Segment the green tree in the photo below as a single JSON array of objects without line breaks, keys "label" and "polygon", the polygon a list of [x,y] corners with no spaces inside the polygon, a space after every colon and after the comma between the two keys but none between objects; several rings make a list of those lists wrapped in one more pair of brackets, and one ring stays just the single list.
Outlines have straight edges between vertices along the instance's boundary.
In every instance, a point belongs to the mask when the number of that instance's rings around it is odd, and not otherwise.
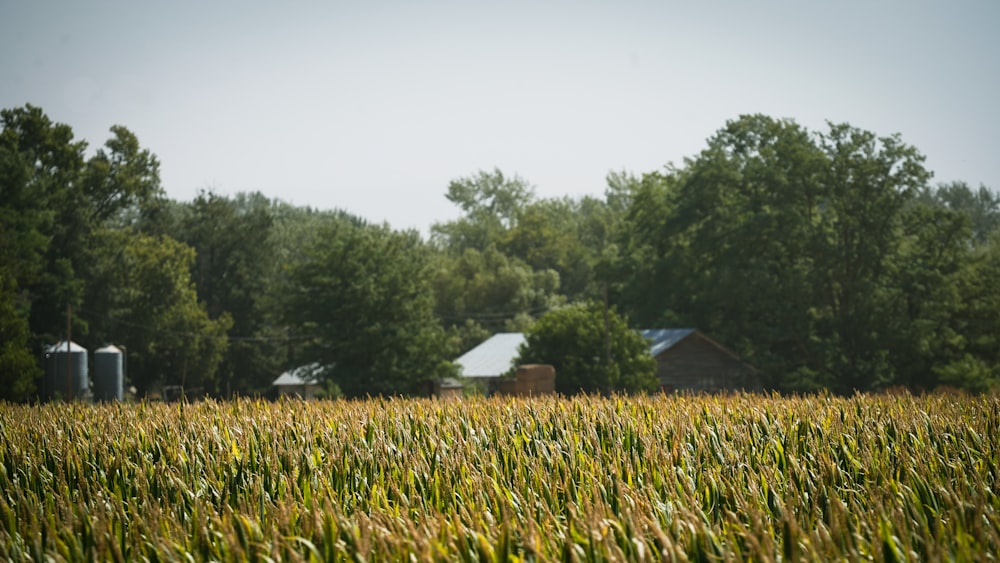
[{"label": "green tree", "polygon": [[902,239],[895,256],[887,265],[890,280],[882,291],[885,299],[883,318],[886,327],[883,345],[888,351],[888,360],[895,374],[893,384],[906,385],[921,390],[934,388],[939,382],[938,368],[956,362],[965,355],[968,342],[966,336],[970,328],[962,317],[966,307],[963,286],[974,273],[975,265],[969,244],[971,236],[968,217],[962,213],[922,201],[915,201],[903,213],[901,228]]},{"label": "green tree", "polygon": [[659,384],[655,374],[656,364],[649,352],[648,343],[638,332],[629,328],[626,319],[613,310],[605,311],[603,305],[593,302],[585,304],[577,304],[553,311],[541,317],[527,332],[517,360],[517,364],[550,364],[556,368],[556,388],[560,393],[571,394],[580,392],[605,394],[617,391],[636,392],[655,390]]},{"label": "green tree", "polygon": [[520,259],[537,271],[553,270],[559,274],[561,292],[571,301],[599,298],[603,296],[603,288],[597,279],[596,270],[607,248],[611,245],[616,227],[616,218],[610,206],[604,201],[590,196],[576,199],[565,197],[538,200],[523,206],[518,215],[516,223],[505,235],[501,247],[506,254]]},{"label": "green tree", "polygon": [[324,377],[338,385],[345,395],[355,397],[371,394],[412,394],[420,392],[427,381],[454,374],[454,368],[448,359],[452,353],[447,336],[434,315],[434,299],[430,287],[430,251],[415,232],[394,232],[386,227],[360,225],[354,221],[343,219],[325,224],[311,247],[304,250],[305,260],[291,265],[289,285],[284,291],[286,320],[298,333],[311,336],[300,356],[302,363],[317,362],[326,368]]},{"label": "green tree", "polygon": [[925,188],[920,195],[920,199],[925,202],[964,214],[968,217],[973,241],[977,244],[983,244],[987,242],[993,233],[1000,231],[1000,194],[995,193],[985,186],[981,185],[978,190],[972,190],[967,183],[958,181],[939,185],[935,188]]},{"label": "green tree", "polygon": [[[708,147],[681,168],[646,176],[635,195],[621,243],[625,255],[620,267],[636,270],[635,282],[615,294],[641,323],[650,324],[673,318],[688,326],[696,326],[732,344],[748,363],[758,368],[768,384],[787,389],[808,389],[823,386],[842,392],[871,389],[905,380],[892,361],[892,348],[904,324],[915,320],[901,313],[900,295],[907,240],[919,241],[928,253],[946,252],[949,242],[911,230],[920,224],[907,221],[916,194],[925,187],[929,174],[922,166],[923,156],[896,137],[882,137],[845,125],[830,125],[827,133],[813,134],[791,121],[756,115],[733,120],[708,141]],[[953,267],[941,262],[944,281]]]},{"label": "green tree", "polygon": [[534,199],[534,188],[519,176],[507,177],[498,168],[491,172],[480,171],[475,176],[457,179],[450,183],[446,197],[461,208],[466,215],[458,220],[432,226],[432,239],[437,244],[457,254],[469,248],[481,250],[503,241],[508,230],[513,227],[522,208]]},{"label": "green tree", "polygon": [[106,290],[106,299],[91,306],[100,314],[87,310],[92,316],[90,341],[93,346],[105,341],[125,345],[128,356],[128,377],[141,396],[165,385],[178,385],[187,389],[212,387],[216,382],[217,370],[228,344],[227,333],[232,321],[226,313],[212,320],[198,300],[190,271],[195,258],[195,250],[164,235],[154,236],[122,230],[109,231],[101,236],[102,259],[95,267],[95,282],[100,282]]},{"label": "green tree", "polygon": [[630,313],[645,326],[693,325],[735,346],[746,361],[774,380],[792,374],[808,386],[824,364],[810,338],[815,332],[815,319],[808,313],[814,301],[812,265],[817,235],[812,231],[823,189],[817,178],[822,168],[822,155],[805,130],[793,122],[750,115],[729,123],[708,141],[708,147],[683,167],[645,176],[633,200],[629,216],[630,228],[623,240],[625,274],[635,272],[634,286],[621,292]]},{"label": "green tree", "polygon": [[435,310],[445,327],[457,331],[460,350],[466,350],[484,340],[493,331],[518,331],[523,319],[532,319],[563,302],[557,292],[559,284],[558,274],[552,270],[534,271],[518,259],[510,258],[491,245],[483,251],[468,249],[456,257],[446,254],[438,254],[433,261],[434,269],[431,284],[435,298]]},{"label": "green tree", "polygon": [[81,180],[86,202],[86,219],[92,227],[109,226],[113,227],[132,226],[147,218],[161,206],[164,195],[160,182],[158,158],[147,149],[142,148],[137,137],[122,125],[111,126],[112,136],[87,163]]},{"label": "green tree", "polygon": [[819,136],[818,144],[826,157],[822,178],[827,195],[820,219],[823,248],[816,256],[817,284],[821,291],[820,305],[829,317],[825,339],[834,346],[826,351],[825,362],[835,375],[834,388],[839,391],[866,390],[893,383],[898,379],[886,343],[897,326],[889,305],[894,291],[894,261],[898,259],[904,238],[905,215],[909,205],[926,184],[931,175],[922,165],[924,158],[914,147],[904,144],[898,136],[878,137],[872,133],[841,124],[831,125],[828,133]]},{"label": "green tree", "polygon": [[965,389],[976,392],[1000,390],[1000,284],[996,283],[1000,276],[1000,233],[995,233],[983,244],[978,246],[971,255],[964,270],[959,277],[957,301],[959,306],[953,312],[952,325],[955,329],[942,339],[951,353],[949,363],[939,363],[932,367],[937,377],[936,383]]},{"label": "green tree", "polygon": [[[10,323],[17,317],[27,319],[29,353],[37,358],[44,346],[63,336],[66,306],[71,305],[78,312],[88,295],[104,290],[91,284],[96,238],[102,229],[121,225],[125,214],[135,214],[152,200],[161,196],[156,158],[147,150],[141,149],[137,139],[125,127],[112,127],[112,139],[93,158],[84,162],[86,143],[74,140],[72,129],[67,125],[52,122],[39,107],[28,106],[0,111],[0,252],[4,257],[1,265],[17,300]],[[74,318],[74,335],[86,335],[88,318],[79,315]]]},{"label": "green tree", "polygon": [[39,374],[38,362],[30,352],[28,346],[29,332],[27,318],[16,309],[17,297],[15,282],[12,276],[5,274],[5,270],[0,267],[0,400],[18,401],[26,399],[34,389],[34,380]]},{"label": "green tree", "polygon": [[82,263],[82,249],[86,248],[87,214],[79,212],[88,206],[80,181],[84,165],[85,142],[73,140],[72,128],[64,124],[54,123],[37,107],[28,105],[23,108],[8,109],[0,112],[3,129],[0,133],[0,234],[4,239],[0,244],[11,250],[6,268],[26,298],[24,312],[28,316],[33,354],[39,355],[43,346],[54,342],[62,333],[61,327],[65,327],[66,304],[79,305],[83,292],[83,282],[76,276],[75,267]]},{"label": "green tree", "polygon": [[228,397],[234,392],[249,394],[265,391],[285,360],[285,329],[277,322],[275,311],[269,305],[268,293],[276,283],[278,262],[275,258],[273,227],[272,202],[260,194],[238,194],[232,198],[202,191],[181,213],[175,238],[191,246],[196,252],[192,273],[199,299],[213,320],[228,315],[232,320],[229,346],[218,371],[216,394]]}]

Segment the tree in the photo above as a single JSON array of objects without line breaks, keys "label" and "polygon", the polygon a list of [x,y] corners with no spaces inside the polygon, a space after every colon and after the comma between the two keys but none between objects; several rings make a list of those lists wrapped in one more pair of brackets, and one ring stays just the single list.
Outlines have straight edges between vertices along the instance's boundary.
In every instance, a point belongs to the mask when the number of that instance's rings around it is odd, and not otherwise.
[{"label": "tree", "polygon": [[34,380],[39,374],[38,362],[28,349],[29,332],[27,318],[16,310],[17,298],[15,280],[0,267],[0,400],[18,401],[26,398],[34,389]]},{"label": "tree", "polygon": [[459,350],[466,350],[477,344],[496,331],[516,331],[521,318],[533,319],[538,315],[562,304],[563,300],[558,294],[559,280],[558,274],[551,270],[535,271],[516,258],[509,258],[491,245],[483,251],[468,248],[457,258],[443,253],[436,256],[431,284],[435,298],[435,310],[445,327],[457,331]]},{"label": "tree", "polygon": [[146,217],[157,209],[164,194],[160,183],[158,159],[147,149],[141,148],[137,137],[122,125],[111,126],[112,136],[87,164],[83,174],[82,185],[86,196],[88,221],[95,226],[129,226]]},{"label": "tree", "polygon": [[526,205],[519,211],[516,224],[508,230],[501,244],[501,249],[510,256],[519,258],[537,271],[551,269],[559,274],[561,292],[571,301],[600,298],[604,291],[597,283],[595,271],[604,251],[610,244],[614,227],[614,218],[608,205],[603,201],[590,197],[575,199],[566,197],[539,200]]},{"label": "tree", "polygon": [[986,242],[974,250],[958,280],[957,308],[952,313],[952,324],[955,328],[946,340],[951,346],[950,362],[933,366],[938,383],[977,392],[1000,390],[1000,284],[996,284],[1000,276],[1000,233],[994,233]]},{"label": "tree", "polygon": [[903,213],[900,227],[901,241],[888,267],[890,279],[882,290],[883,306],[882,321],[885,325],[882,346],[888,350],[887,360],[895,374],[893,384],[906,385],[919,390],[931,389],[939,383],[937,368],[955,362],[965,354],[967,328],[960,312],[966,307],[962,289],[974,266],[969,244],[971,236],[968,218],[960,212],[918,200],[911,203]]},{"label": "tree", "polygon": [[818,143],[826,158],[821,178],[827,195],[819,217],[823,249],[816,254],[817,285],[821,292],[819,304],[828,317],[825,339],[834,345],[828,349],[824,361],[834,375],[834,389],[843,392],[871,389],[894,383],[898,375],[889,359],[890,353],[886,343],[896,328],[890,305],[895,288],[894,270],[905,236],[905,214],[911,203],[930,178],[930,173],[923,168],[924,157],[913,147],[903,143],[898,135],[883,137],[842,124],[830,126],[830,132],[818,136]]},{"label": "tree", "polygon": [[125,345],[128,355],[128,377],[141,396],[164,385],[178,385],[187,389],[211,387],[215,384],[218,367],[228,343],[226,334],[232,320],[225,314],[212,320],[198,300],[190,272],[196,253],[190,247],[163,235],[154,236],[122,230],[107,230],[100,239],[101,260],[95,267],[94,281],[105,287],[104,300],[90,304],[91,333],[88,337],[90,345],[112,342]]},{"label": "tree", "polygon": [[[137,139],[125,127],[112,127],[112,139],[88,161],[84,161],[85,142],[74,140],[72,130],[68,125],[52,122],[39,107],[28,106],[0,111],[0,248],[2,276],[16,303],[2,322],[16,325],[7,329],[19,334],[22,318],[28,322],[27,354],[38,357],[44,347],[63,335],[66,305],[79,311],[87,296],[107,289],[94,287],[91,283],[97,237],[103,229],[120,226],[125,215],[138,213],[148,202],[161,196],[156,158],[149,151],[141,149]],[[86,316],[76,315],[74,319],[74,335],[85,335],[88,329]]]},{"label": "tree", "polygon": [[[831,388],[839,392],[872,389],[906,380],[894,367],[892,347],[906,322],[915,322],[898,306],[907,240],[919,240],[928,253],[946,252],[951,242],[912,230],[920,224],[907,221],[916,194],[924,188],[930,174],[922,167],[923,156],[896,136],[882,137],[845,125],[831,124],[827,133],[813,134],[793,122],[753,114],[730,122],[708,141],[708,147],[681,168],[646,176],[634,199],[622,245],[627,255],[622,265],[637,269],[636,284],[618,293],[630,311],[646,323],[673,317],[688,326],[697,326],[732,344],[746,361],[759,369],[766,383],[785,389]],[[941,261],[942,273],[952,268]]]},{"label": "tree", "polygon": [[634,392],[655,390],[659,384],[655,374],[656,364],[649,352],[648,343],[638,332],[629,328],[625,319],[613,310],[605,311],[603,305],[592,302],[585,304],[577,304],[553,311],[540,318],[527,332],[517,360],[518,364],[551,364],[556,368],[556,390],[567,395],[581,392],[606,394],[617,391]]},{"label": "tree", "polygon": [[455,180],[450,183],[446,197],[461,208],[466,215],[461,219],[443,224],[435,224],[432,228],[432,240],[455,253],[460,253],[468,248],[484,249],[503,240],[507,231],[513,227],[522,208],[534,199],[534,188],[519,176],[508,178],[497,168],[492,172],[479,171],[475,176]]},{"label": "tree", "polygon": [[37,107],[28,105],[23,108],[3,110],[0,114],[3,128],[0,137],[0,234],[4,239],[0,244],[9,249],[8,273],[26,297],[24,314],[28,315],[33,355],[39,355],[43,346],[52,342],[60,335],[65,324],[66,304],[79,305],[84,287],[74,269],[82,263],[82,250],[86,248],[87,216],[79,211],[88,208],[80,181],[84,164],[83,153],[87,144],[74,140],[72,129],[64,124],[54,123]]},{"label": "tree", "polygon": [[924,202],[961,213],[968,217],[973,241],[977,244],[983,244],[987,242],[992,234],[1000,230],[1000,195],[993,192],[985,186],[981,185],[978,190],[974,191],[964,182],[955,182],[942,184],[933,189],[929,188],[923,190],[920,194],[920,199]]},{"label": "tree", "polygon": [[430,286],[430,252],[415,232],[394,232],[386,227],[362,225],[343,218],[324,225],[312,246],[304,250],[305,260],[292,265],[285,294],[285,317],[295,331],[310,337],[300,355],[301,363],[317,362],[326,368],[324,377],[338,385],[345,395],[356,397],[368,394],[416,394],[427,381],[454,374],[447,337],[434,315],[434,301]]},{"label": "tree", "polygon": [[822,155],[805,130],[792,122],[759,116],[746,116],[729,124],[708,141],[708,147],[682,168],[646,175],[635,195],[628,219],[630,225],[621,243],[625,251],[623,279],[628,279],[628,271],[637,272],[632,283],[621,291],[630,312],[645,326],[696,326],[735,346],[743,357],[774,384],[779,377],[805,373],[822,368],[809,336],[815,332],[808,312],[813,301],[812,263],[816,236],[812,231],[823,188],[816,179],[822,167]]},{"label": "tree", "polygon": [[213,320],[228,315],[232,320],[229,345],[219,369],[217,394],[228,397],[234,392],[246,394],[265,391],[285,360],[285,330],[278,322],[267,294],[275,285],[279,263],[275,259],[272,202],[260,194],[238,194],[233,198],[203,192],[182,209],[174,237],[194,248],[196,253],[192,274],[199,298]]}]

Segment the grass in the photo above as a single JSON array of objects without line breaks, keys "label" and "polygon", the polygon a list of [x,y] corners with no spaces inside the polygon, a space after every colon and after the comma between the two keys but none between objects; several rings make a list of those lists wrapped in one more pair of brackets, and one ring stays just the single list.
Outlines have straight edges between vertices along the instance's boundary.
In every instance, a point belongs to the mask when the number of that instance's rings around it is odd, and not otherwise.
[{"label": "grass", "polygon": [[15,560],[436,560],[459,561],[566,560],[776,560],[780,559],[973,560],[1000,553],[1000,447],[1000,398],[945,395],[786,398],[736,395],[713,397],[660,396],[595,398],[480,399],[455,402],[380,399],[358,402],[241,401],[172,404],[0,406],[0,557]]}]

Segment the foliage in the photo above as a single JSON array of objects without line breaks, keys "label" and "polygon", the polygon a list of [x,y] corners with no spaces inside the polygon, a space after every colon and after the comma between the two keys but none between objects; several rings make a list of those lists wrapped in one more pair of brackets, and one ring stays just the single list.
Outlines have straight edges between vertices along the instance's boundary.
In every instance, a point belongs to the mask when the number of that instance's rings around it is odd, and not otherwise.
[{"label": "foliage", "polygon": [[558,291],[559,277],[553,270],[534,270],[516,258],[510,258],[491,246],[482,251],[467,249],[456,257],[446,254],[438,254],[433,260],[434,272],[430,281],[435,300],[435,310],[445,327],[458,331],[461,350],[466,350],[486,339],[491,332],[517,331],[516,325],[521,317],[531,318],[563,303]]},{"label": "foliage", "polygon": [[952,182],[947,184],[942,184],[933,189],[926,189],[920,194],[920,198],[930,205],[944,208],[959,212],[968,217],[973,239],[976,244],[982,244],[988,241],[992,234],[1000,231],[1000,195],[981,185],[978,190],[974,191],[964,182]]},{"label": "foliage", "polygon": [[507,177],[497,168],[492,172],[479,171],[475,176],[457,179],[450,183],[446,197],[461,208],[466,215],[458,221],[433,225],[432,230],[433,238],[440,244],[457,253],[469,248],[482,249],[496,243],[515,222],[522,208],[534,199],[534,188],[519,176]]},{"label": "foliage", "polygon": [[[447,325],[458,332],[463,343],[476,344],[474,335],[483,327],[510,331],[559,303],[602,298],[607,280],[599,277],[598,272],[613,253],[613,237],[622,224],[625,203],[631,192],[634,178],[622,173],[609,175],[607,201],[591,197],[536,199],[532,186],[519,177],[507,177],[499,169],[454,181],[449,188],[448,197],[466,213],[458,220],[432,226],[432,241],[441,252],[435,290],[439,310]],[[543,302],[529,310],[520,304],[522,297],[511,298],[504,304],[496,299],[505,296],[521,296],[534,292]],[[509,282],[514,276],[522,281],[519,288],[512,287]],[[482,300],[485,287],[489,296]]]},{"label": "foliage", "polygon": [[28,105],[23,108],[7,109],[0,111],[0,229],[0,244],[7,249],[4,267],[27,297],[25,309],[32,337],[32,351],[37,354],[45,344],[52,344],[65,326],[65,309],[67,304],[79,305],[84,286],[74,273],[81,265],[82,251],[86,246],[87,215],[77,211],[88,208],[81,181],[84,165],[83,153],[86,143],[74,140],[72,129],[64,124],[54,123],[37,107]]},{"label": "foliage", "polygon": [[574,199],[568,198],[543,199],[524,206],[517,217],[517,222],[506,234],[501,244],[504,251],[511,256],[517,257],[536,270],[552,269],[559,274],[561,292],[570,302],[602,297],[603,289],[596,272],[605,250],[610,245],[617,226],[615,214],[606,202],[592,197]]},{"label": "foliage", "polygon": [[555,310],[541,317],[527,332],[516,363],[521,364],[550,364],[556,368],[556,389],[562,394],[627,392],[650,391],[658,388],[655,360],[649,355],[649,344],[639,333],[629,328],[625,319],[612,310],[605,311],[603,305],[593,302],[588,304],[579,304]]},{"label": "foliage", "polygon": [[17,311],[16,304],[18,300],[15,281],[0,269],[0,400],[24,400],[34,389],[33,380],[38,376],[40,371],[37,363],[28,350],[28,339],[29,335],[27,319]]},{"label": "foliage", "polygon": [[125,346],[128,354],[128,376],[141,396],[166,384],[205,390],[213,385],[217,376],[217,369],[227,346],[226,333],[232,322],[227,313],[212,320],[199,302],[190,274],[190,267],[194,260],[194,251],[189,247],[166,236],[154,236],[123,231],[106,231],[102,238],[102,247],[108,250],[103,261],[95,266],[96,276],[106,291],[102,302],[93,304],[105,314],[94,318],[91,343],[116,342]]},{"label": "foliage", "polygon": [[272,230],[275,220],[271,202],[261,194],[240,194],[231,198],[203,191],[180,211],[174,238],[191,246],[196,252],[192,273],[199,301],[203,302],[210,317],[214,319],[227,315],[232,319],[229,346],[220,366],[216,393],[228,397],[237,392],[245,395],[266,391],[284,361],[284,327],[279,325],[276,311],[268,294],[276,285],[278,277],[275,242]]},{"label": "foliage", "polygon": [[447,337],[434,316],[432,294],[427,290],[430,274],[429,251],[414,233],[397,233],[385,227],[368,226],[344,219],[324,225],[314,245],[305,250],[306,260],[293,266],[289,275],[289,285],[285,290],[286,321],[311,338],[301,355],[301,362],[317,362],[327,368],[326,377],[338,385],[348,397],[381,394],[411,394],[420,391],[425,382],[454,374]]},{"label": "foliage", "polygon": [[771,398],[756,396],[699,397],[661,396],[465,400],[458,402],[415,400],[237,402],[180,404],[0,406],[0,557],[12,560],[312,560],[335,561],[687,560],[820,561],[859,560],[976,560],[1000,550],[1000,499],[998,493],[1000,399],[940,395]]},{"label": "foliage", "polygon": [[773,386],[788,390],[827,388],[843,393],[900,385],[928,388],[938,384],[936,368],[962,358],[961,337],[970,335],[954,315],[961,306],[960,279],[968,273],[968,229],[961,212],[925,202],[928,177],[921,154],[895,136],[884,137],[842,124],[831,124],[825,133],[812,133],[793,122],[753,114],[730,122],[708,141],[708,147],[682,167],[645,176],[635,191],[619,243],[624,253],[612,269],[614,299],[642,325],[661,326],[674,322],[698,328],[730,344]]},{"label": "foliage", "polygon": [[[91,297],[113,289],[95,284],[100,277],[92,268],[104,259],[100,242],[104,229],[125,226],[130,216],[138,217],[161,196],[156,156],[141,148],[136,137],[123,126],[111,127],[112,138],[90,159],[84,162],[85,141],[75,141],[70,126],[53,122],[36,106],[0,111],[3,129],[0,133],[0,250],[4,293],[11,292],[9,306],[0,320],[0,330],[13,335],[4,344],[12,363],[7,369],[18,370],[26,380],[39,372],[26,358],[38,358],[42,348],[64,334],[66,306],[71,305],[78,311],[91,304]],[[105,311],[94,311],[98,319],[78,315],[74,319],[75,335],[86,335],[93,320],[99,322]],[[22,397],[25,387],[19,384],[12,396]]]},{"label": "foliage", "polygon": [[86,197],[88,220],[95,225],[127,226],[146,218],[156,209],[163,194],[160,184],[158,159],[147,149],[141,148],[137,137],[123,126],[111,126],[112,136],[87,164],[82,181]]},{"label": "foliage", "polygon": [[[224,196],[205,191],[189,203],[169,200],[160,186],[159,161],[125,126],[111,126],[109,139],[91,155],[69,126],[53,121],[37,106],[0,111],[0,324],[10,398],[25,397],[43,348],[64,336],[67,305],[73,307],[72,336],[88,348],[140,338],[130,331],[166,330],[141,342],[138,356],[157,373],[130,373],[140,382],[194,381],[214,396],[261,393],[281,370],[316,359],[339,362],[346,394],[416,392],[418,379],[449,373],[447,358],[498,331],[523,331],[540,315],[562,304],[609,300],[641,326],[693,326],[728,344],[774,388],[795,392],[827,388],[839,393],[903,386],[922,391],[944,384],[982,392],[996,387],[1000,373],[998,269],[1000,194],[960,182],[930,186],[922,155],[896,135],[884,137],[841,123],[814,133],[790,120],[751,114],[726,123],[690,160],[638,177],[624,170],[609,173],[604,197],[540,198],[525,179],[493,169],[452,181],[445,196],[463,212],[459,219],[433,226],[428,245],[416,235],[368,225],[346,212],[313,210],[251,194]],[[164,292],[154,276],[130,276],[118,270],[129,260],[148,261],[164,257],[164,266],[145,265],[175,288]],[[360,256],[327,239],[350,226],[359,234]],[[307,296],[315,290],[335,312],[317,312]],[[349,349],[328,350],[330,338],[348,335]],[[321,289],[327,275],[348,281],[335,290]],[[378,289],[383,283],[409,297],[406,304]],[[178,331],[197,344],[181,354]],[[396,257],[399,266],[375,255],[382,251]],[[383,363],[367,369],[365,354]],[[179,297],[183,305],[152,301]],[[353,258],[338,265],[340,251]]]}]

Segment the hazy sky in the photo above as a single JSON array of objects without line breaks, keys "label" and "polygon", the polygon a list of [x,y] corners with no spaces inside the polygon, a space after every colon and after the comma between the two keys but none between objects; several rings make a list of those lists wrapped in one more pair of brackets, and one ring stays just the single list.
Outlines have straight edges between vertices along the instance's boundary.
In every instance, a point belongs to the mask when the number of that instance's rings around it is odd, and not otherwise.
[{"label": "hazy sky", "polygon": [[163,185],[170,197],[186,201],[206,187],[223,194],[254,190],[300,205],[343,209],[373,221],[421,229],[459,214],[444,196],[450,180],[495,167],[531,181],[541,196],[602,195],[608,171],[649,172],[697,153],[725,122],[747,112],[790,118],[811,129],[825,129],[825,121],[843,122],[884,135],[897,133],[924,153],[937,181],[961,180],[1000,189],[1000,1],[870,1],[538,2],[251,2],[0,0],[0,108],[40,105],[53,120],[68,124],[93,147],[103,144],[113,124],[128,126],[160,160]]}]

